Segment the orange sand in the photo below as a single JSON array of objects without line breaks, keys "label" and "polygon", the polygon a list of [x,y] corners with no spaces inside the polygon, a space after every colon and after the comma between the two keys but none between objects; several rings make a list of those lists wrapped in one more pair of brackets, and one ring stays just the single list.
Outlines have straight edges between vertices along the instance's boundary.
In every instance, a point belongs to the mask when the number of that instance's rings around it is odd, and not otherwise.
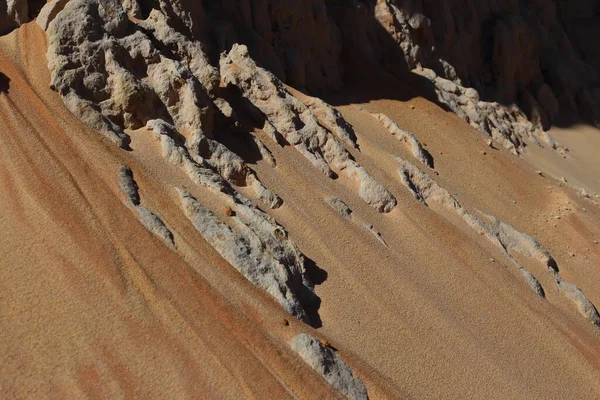
[{"label": "orange sand", "polygon": [[[160,157],[149,131],[132,132],[132,152],[124,152],[79,122],[48,87],[44,35],[33,22],[0,39],[0,69],[10,80],[9,92],[0,94],[0,388],[3,398],[311,398],[336,398],[336,393],[289,349],[287,341],[304,331],[329,340],[367,386],[371,398],[465,399],[469,398],[600,399],[600,335],[556,289],[542,264],[520,260],[543,284],[548,300],[540,300],[521,280],[498,251],[451,216],[418,204],[400,183],[393,154],[412,160],[405,148],[372,118],[338,96],[339,108],[357,132],[361,152],[352,151],[355,159],[396,196],[400,205],[389,214],[380,214],[361,201],[351,181],[326,179],[291,147],[281,148],[264,139],[278,162],[274,169],[261,160],[253,166],[261,180],[285,200],[281,209],[267,211],[288,230],[301,251],[327,273],[327,280],[315,290],[322,300],[320,311],[323,327],[315,330],[291,318],[266,294],[251,285],[204,241],[181,212],[174,186],[183,186],[221,215],[217,200]],[[453,115],[418,96],[406,101],[387,99],[380,93],[415,91],[380,75],[351,89],[347,93],[367,93],[374,100],[361,106],[370,111],[384,112],[420,139],[435,159],[436,180],[468,208],[494,215],[536,238],[556,257],[563,277],[580,286],[595,305],[600,305],[600,245],[600,207],[555,181],[535,174],[535,168],[505,151],[488,149],[483,136]],[[116,177],[121,163],[132,166],[145,203],[172,229],[179,250],[172,250],[145,229],[123,204]],[[324,201],[333,194],[344,199],[360,219],[373,224],[390,246],[388,250],[360,226],[338,216]],[[580,156],[597,168],[592,152]]]}]

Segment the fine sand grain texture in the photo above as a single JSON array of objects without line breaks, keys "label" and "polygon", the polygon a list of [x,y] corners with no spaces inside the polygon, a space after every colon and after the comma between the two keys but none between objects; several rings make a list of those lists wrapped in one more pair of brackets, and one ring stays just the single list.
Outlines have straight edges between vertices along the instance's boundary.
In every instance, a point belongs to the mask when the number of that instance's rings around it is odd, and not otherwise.
[{"label": "fine sand grain texture", "polygon": [[[50,77],[45,56],[46,36],[34,20],[0,39],[0,70],[4,76],[0,96],[0,384],[1,398],[179,398],[333,399],[345,397],[290,347],[292,339],[305,332],[328,359],[343,360],[344,374],[364,384],[370,399],[600,399],[600,329],[591,324],[558,289],[546,264],[518,253],[509,253],[541,282],[546,298],[536,295],[514,269],[507,255],[444,206],[419,204],[402,183],[396,157],[415,161],[412,149],[394,135],[371,114],[384,114],[413,136],[432,159],[431,165],[416,164],[475,216],[491,215],[536,239],[555,258],[561,278],[579,287],[593,305],[600,306],[600,205],[559,180],[562,175],[571,183],[599,192],[598,131],[584,126],[552,133],[571,151],[562,165],[538,149],[521,158],[500,146],[490,147],[482,133],[425,98],[422,87],[408,79],[403,83],[379,70],[358,78],[350,69],[345,90],[326,99],[352,127],[357,142],[342,141],[347,156],[397,199],[397,205],[384,214],[361,198],[358,179],[336,170],[333,178],[321,172],[293,146],[276,144],[266,131],[256,127],[247,133],[263,142],[260,153],[272,155],[273,160],[241,156],[264,185],[284,201],[278,208],[265,207],[255,189],[244,184],[229,186],[283,228],[272,231],[277,240],[293,243],[305,261],[305,282],[318,298],[305,324],[285,311],[272,294],[251,283],[206,241],[183,212],[178,188],[185,190],[234,232],[247,233],[240,204],[223,202],[224,194],[193,182],[188,172],[163,157],[161,143],[148,126],[126,131],[132,141],[125,151],[69,113],[60,96],[49,88]],[[171,235],[168,242],[148,230],[129,207],[118,178],[122,164],[133,170],[141,204],[163,222]],[[331,198],[344,202],[343,215],[330,205]],[[385,95],[391,92],[407,94],[401,102]],[[306,96],[288,87],[290,94],[304,102]],[[223,141],[238,139],[235,133],[227,132]]]}]

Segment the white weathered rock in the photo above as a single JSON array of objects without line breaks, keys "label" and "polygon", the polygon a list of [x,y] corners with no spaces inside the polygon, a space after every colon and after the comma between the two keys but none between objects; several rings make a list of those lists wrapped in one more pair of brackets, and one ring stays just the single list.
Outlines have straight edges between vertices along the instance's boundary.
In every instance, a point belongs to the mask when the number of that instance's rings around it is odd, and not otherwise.
[{"label": "white weathered rock", "polygon": [[594,305],[578,286],[567,282],[563,279],[557,273],[556,282],[560,291],[574,303],[580,313],[593,324],[598,327],[600,327],[600,315]]},{"label": "white weathered rock", "polygon": [[69,0],[52,0],[44,5],[40,11],[37,17],[36,21],[38,25],[42,28],[42,30],[46,31],[49,25],[56,16],[65,6]]},{"label": "white weathered rock", "polygon": [[320,301],[314,292],[313,285],[308,278],[303,255],[289,238],[285,230],[266,214],[254,208],[236,202],[229,196],[228,203],[233,213],[231,219],[235,227],[235,231],[221,220],[211,211],[200,203],[186,191],[178,189],[184,213],[203,238],[228,262],[253,284],[263,289],[272,296],[292,315],[310,324],[310,310],[315,309]]},{"label": "white weathered rock", "polygon": [[348,220],[352,220],[352,211],[348,205],[341,199],[337,197],[330,197],[326,199],[329,206],[335,211],[343,217]]},{"label": "white weathered rock", "polygon": [[380,113],[370,114],[376,119],[393,135],[399,140],[405,143],[415,158],[424,165],[429,168],[433,168],[433,158],[422,146],[418,139],[413,134],[402,129],[398,126],[396,122],[384,114]]},{"label": "white weathered rock", "polygon": [[314,97],[308,99],[306,104],[312,111],[320,124],[325,128],[337,136],[340,141],[353,148],[358,150],[357,137],[351,125],[347,122],[339,111],[322,100]]},{"label": "white weathered rock", "polygon": [[270,208],[277,208],[281,206],[282,202],[281,198],[262,184],[255,174],[242,159],[217,141],[203,137],[196,146],[198,154],[194,157],[190,153],[185,145],[177,143],[176,139],[181,136],[174,126],[162,120],[149,120],[146,127],[151,128],[156,138],[161,142],[163,156],[173,164],[183,169],[195,183],[212,189],[218,192],[224,192],[233,193],[225,181],[241,186],[247,186],[252,188],[259,199]]},{"label": "white weathered rock", "polygon": [[162,239],[171,246],[175,246],[174,238],[172,233],[166,226],[163,221],[150,210],[141,206],[140,203],[141,202],[138,185],[134,179],[132,169],[126,166],[121,166],[118,173],[119,184],[126,198],[126,204],[131,210],[135,212],[138,219],[146,229]]},{"label": "white weathered rock", "polygon": [[317,373],[321,376],[332,386],[339,391],[350,400],[368,400],[368,395],[367,390],[362,381],[355,377],[351,369],[337,355],[330,347],[324,345],[317,339],[307,334],[302,333],[294,337],[290,343],[291,348]]},{"label": "white weathered rock", "polygon": [[223,54],[220,63],[221,78],[226,84],[238,87],[244,97],[250,101],[263,114],[270,125],[317,168],[329,176],[334,176],[332,167],[344,172],[350,177],[358,180],[360,187],[359,194],[366,202],[382,212],[389,212],[396,204],[396,200],[382,185],[377,182],[359,165],[351,158],[348,152],[338,141],[333,134],[321,126],[314,114],[307,106],[288,92],[283,85],[274,75],[260,67],[250,58],[246,46],[235,44],[228,54]]}]

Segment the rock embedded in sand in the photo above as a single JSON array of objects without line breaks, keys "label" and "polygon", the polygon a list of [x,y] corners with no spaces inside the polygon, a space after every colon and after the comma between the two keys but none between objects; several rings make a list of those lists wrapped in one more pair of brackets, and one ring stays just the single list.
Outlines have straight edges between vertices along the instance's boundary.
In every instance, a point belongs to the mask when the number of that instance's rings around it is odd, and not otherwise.
[{"label": "rock embedded in sand", "polygon": [[369,397],[365,386],[362,381],[355,377],[352,371],[337,355],[334,350],[317,339],[310,335],[302,333],[294,337],[290,343],[291,348],[298,353],[303,360],[332,386],[339,391],[349,399],[354,400],[367,400]]},{"label": "rock embedded in sand", "polygon": [[318,308],[320,300],[314,292],[314,286],[308,277],[304,256],[288,236],[286,231],[269,216],[261,211],[243,204],[235,203],[231,197],[231,223],[235,230],[223,222],[211,211],[185,190],[178,189],[183,212],[202,237],[228,262],[252,283],[269,293],[290,314],[307,323],[311,323],[310,315],[312,310]]},{"label": "rock embedded in sand", "polygon": [[319,98],[312,97],[305,103],[312,111],[321,125],[336,135],[341,142],[353,148],[358,150],[357,138],[353,128],[345,119],[339,111]]},{"label": "rock embedded in sand", "polygon": [[594,325],[600,328],[600,315],[594,305],[578,286],[567,282],[563,279],[557,276],[556,281],[559,290],[575,304],[580,313]]},{"label": "rock embedded in sand", "polygon": [[512,251],[536,260],[546,266],[548,272],[554,277],[557,287],[562,294],[577,306],[581,314],[595,325],[600,327],[600,317],[594,305],[579,287],[566,281],[560,276],[557,263],[550,253],[532,237],[499,220],[492,216],[484,215],[490,222],[486,223],[473,215],[463,208],[458,201],[436,183],[433,179],[405,160],[397,158],[401,165],[400,172],[402,182],[417,200],[427,205],[429,201],[433,201],[457,213],[474,229],[479,233],[484,235],[493,243],[502,250],[504,254],[519,271],[532,289],[541,297],[545,297],[544,291],[537,278],[523,267],[508,251]]},{"label": "rock embedded in sand", "polygon": [[342,171],[349,177],[360,182],[359,194],[366,202],[381,212],[388,212],[396,206],[396,199],[361,166],[353,160],[348,152],[331,132],[320,125],[317,117],[311,109],[291,94],[273,74],[257,65],[250,56],[246,46],[235,44],[228,53],[222,54],[220,62],[221,78],[225,84],[237,87],[245,98],[264,115],[266,120],[287,142],[293,146],[318,169],[330,177],[336,176],[332,168]]},{"label": "rock embedded in sand", "polygon": [[175,246],[174,238],[172,233],[166,226],[163,221],[150,210],[141,206],[141,201],[139,193],[139,188],[133,176],[132,169],[124,165],[119,168],[118,176],[119,184],[126,198],[126,205],[136,213],[138,219],[146,229],[162,239],[170,245]]},{"label": "rock embedded in sand", "polygon": [[337,197],[330,197],[326,200],[330,207],[343,217],[348,220],[352,220],[352,211],[348,205],[341,199]]},{"label": "rock embedded in sand", "polygon": [[426,205],[430,202],[434,202],[457,214],[473,229],[479,234],[484,236],[500,249],[516,268],[534,292],[540,297],[545,298],[544,291],[538,279],[521,265],[507,252],[510,249],[530,255],[534,255],[550,263],[545,257],[550,255],[534,242],[530,241],[528,236],[517,231],[513,228],[489,216],[492,223],[489,225],[469,212],[446,190],[440,186],[428,175],[421,171],[416,166],[401,158],[395,157],[400,164],[399,172],[402,183],[412,193],[416,200]]},{"label": "rock embedded in sand", "polygon": [[402,129],[398,126],[396,122],[384,114],[380,113],[370,114],[376,119],[394,136],[399,140],[405,143],[415,158],[424,165],[429,168],[433,168],[433,159],[430,153],[425,150],[417,138],[413,134]]}]

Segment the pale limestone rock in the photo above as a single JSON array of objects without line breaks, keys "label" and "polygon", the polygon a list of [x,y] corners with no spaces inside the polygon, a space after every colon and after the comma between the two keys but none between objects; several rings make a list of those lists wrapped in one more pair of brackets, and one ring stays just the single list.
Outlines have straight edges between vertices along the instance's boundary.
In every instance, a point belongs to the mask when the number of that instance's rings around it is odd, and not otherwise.
[{"label": "pale limestone rock", "polygon": [[301,320],[310,323],[310,310],[316,308],[320,302],[307,275],[304,257],[293,242],[289,239],[286,231],[266,214],[254,208],[235,202],[231,196],[227,202],[233,213],[231,219],[235,226],[235,230],[223,222],[211,211],[200,203],[186,191],[179,189],[183,212],[206,241],[228,262],[253,284],[263,289],[278,301],[286,311]]},{"label": "pale limestone rock", "polygon": [[283,85],[274,75],[260,67],[250,58],[246,46],[234,45],[229,53],[222,55],[220,63],[221,78],[225,83],[239,88],[243,96],[262,112],[270,125],[316,167],[330,177],[334,176],[332,167],[344,172],[350,177],[358,180],[360,187],[359,193],[366,202],[382,212],[389,212],[396,204],[395,198],[380,184],[373,179],[363,168],[350,158],[348,151],[342,146],[332,133],[321,126],[314,114],[307,106],[288,92]]},{"label": "pale limestone rock", "polygon": [[324,378],[329,384],[339,391],[350,400],[368,400],[368,395],[367,390],[364,384],[360,379],[356,378],[348,365],[344,363],[331,348],[323,344],[313,336],[303,333],[294,337],[290,343],[291,348],[318,374]]}]

